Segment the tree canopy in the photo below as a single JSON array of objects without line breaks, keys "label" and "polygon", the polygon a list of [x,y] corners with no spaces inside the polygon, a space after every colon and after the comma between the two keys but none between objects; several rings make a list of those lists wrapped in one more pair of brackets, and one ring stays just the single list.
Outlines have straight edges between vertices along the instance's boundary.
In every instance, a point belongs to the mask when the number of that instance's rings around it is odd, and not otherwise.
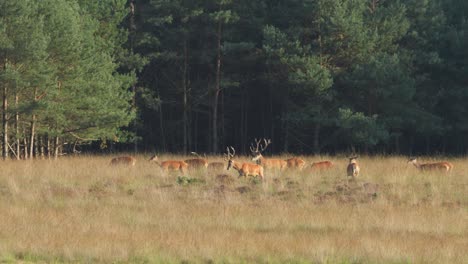
[{"label": "tree canopy", "polygon": [[59,155],[61,149],[87,144],[89,150],[107,149],[156,151],[220,153],[229,144],[245,154],[252,139],[261,137],[272,138],[272,152],[331,153],[357,151],[373,153],[429,154],[436,153],[465,154],[468,149],[468,106],[465,102],[468,97],[468,4],[462,0],[417,0],[401,1],[379,0],[261,0],[255,1],[237,0],[112,0],[94,1],[72,0],[19,0],[0,2],[0,87],[2,98],[2,157],[25,158],[42,155]]}]

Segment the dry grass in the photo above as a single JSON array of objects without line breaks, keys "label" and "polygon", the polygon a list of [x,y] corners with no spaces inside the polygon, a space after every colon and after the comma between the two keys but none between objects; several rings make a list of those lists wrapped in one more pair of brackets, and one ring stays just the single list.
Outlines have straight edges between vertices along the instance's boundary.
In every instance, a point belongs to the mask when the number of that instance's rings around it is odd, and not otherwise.
[{"label": "dry grass", "polygon": [[[361,175],[357,181],[347,181],[345,175],[346,159],[342,157],[323,157],[336,163],[335,169],[314,174],[299,172],[266,172],[266,181],[262,183],[249,179],[238,179],[234,170],[220,173],[192,172],[186,177],[200,179],[195,181],[178,177],[178,173],[163,174],[155,165],[146,161],[144,156],[139,156],[136,168],[108,167],[110,157],[87,157],[65,158],[58,161],[3,161],[0,173],[0,262],[161,262],[212,262],[235,263],[241,262],[280,263],[286,262],[301,263],[468,263],[468,159],[452,159],[454,170],[449,176],[442,173],[420,173],[400,157],[365,157],[360,159]],[[306,157],[307,162],[318,161],[321,157]],[[161,160],[169,158],[162,155]]]}]

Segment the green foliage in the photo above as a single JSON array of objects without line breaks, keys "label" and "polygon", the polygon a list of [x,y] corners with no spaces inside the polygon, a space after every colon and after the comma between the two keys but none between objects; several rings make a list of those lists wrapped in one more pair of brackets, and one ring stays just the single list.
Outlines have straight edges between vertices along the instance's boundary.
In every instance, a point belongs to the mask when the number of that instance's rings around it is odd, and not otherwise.
[{"label": "green foliage", "polygon": [[188,185],[204,183],[205,181],[201,179],[196,178],[192,178],[184,176],[181,176],[177,177],[176,183],[183,186],[188,186]]},{"label": "green foliage", "polygon": [[339,112],[337,127],[338,125],[343,131],[341,140],[351,145],[361,145],[367,147],[372,147],[387,140],[389,136],[386,130],[378,121],[378,115],[371,116],[367,116],[360,112],[354,112],[349,109],[340,109]]},{"label": "green foliage", "polygon": [[[59,136],[63,142],[116,139],[121,140],[143,139],[145,147],[177,150],[199,149],[203,151],[218,137],[219,145],[229,145],[233,142],[248,142],[252,137],[271,136],[275,143],[272,151],[340,151],[352,145],[382,146],[391,151],[400,151],[399,145],[409,146],[402,151],[440,151],[447,149],[459,153],[465,152],[468,143],[463,136],[468,130],[467,53],[468,18],[465,11],[468,5],[462,0],[437,0],[379,1],[355,0],[265,1],[229,0],[189,1],[145,0],[141,1],[113,0],[94,1],[76,0],[20,0],[0,2],[0,87],[6,103],[3,110],[4,133],[16,144],[27,146],[33,127],[41,138]],[[340,131],[358,127],[368,127],[358,136],[349,137],[351,142],[343,142]],[[342,124],[344,114],[338,109],[353,109],[362,121]],[[137,132],[133,135],[122,131],[137,115],[139,120],[132,125]],[[362,139],[366,133],[378,135],[366,142]],[[396,139],[395,146],[390,146],[390,138]],[[131,14],[130,2],[134,4]]]}]

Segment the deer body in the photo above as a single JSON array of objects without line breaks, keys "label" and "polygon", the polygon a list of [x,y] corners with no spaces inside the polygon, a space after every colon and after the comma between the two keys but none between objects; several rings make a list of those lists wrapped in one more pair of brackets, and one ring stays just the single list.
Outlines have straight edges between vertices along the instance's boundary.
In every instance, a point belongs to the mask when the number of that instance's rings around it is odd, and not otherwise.
[{"label": "deer body", "polygon": [[117,157],[112,159],[110,163],[110,165],[114,166],[119,165],[135,166],[136,162],[136,160],[134,157],[128,156],[120,156],[122,157]]},{"label": "deer body", "polygon": [[357,162],[357,157],[351,157],[353,158],[349,158],[349,163],[347,167],[347,176],[356,177],[357,177],[360,171],[360,168]]},{"label": "deer body", "polygon": [[202,168],[207,168],[208,166],[208,161],[206,159],[200,158],[194,158],[192,159],[188,159],[184,161],[184,162],[188,164],[189,168],[197,169]]},{"label": "deer body", "polygon": [[[257,164],[251,163],[242,163],[234,162],[233,160],[232,165],[231,165],[233,169],[237,170],[239,174],[239,177],[244,176],[244,177],[251,176],[255,177],[257,176],[261,178],[263,181],[264,177],[264,170],[262,166]],[[231,166],[228,166],[228,171],[230,167]]]},{"label": "deer body", "polygon": [[255,157],[251,160],[257,162],[257,164],[262,166],[266,169],[277,169],[282,170],[286,168],[288,163],[287,162],[287,161],[279,159],[275,159],[265,158],[260,154],[260,156],[259,157]]},{"label": "deer body", "polygon": [[263,139],[264,143],[265,144],[261,145],[261,140],[259,140],[255,139],[256,147],[255,147],[251,143],[250,149],[253,156],[252,161],[256,161],[257,164],[262,166],[266,169],[277,169],[282,170],[286,168],[288,164],[287,161],[280,159],[272,159],[268,158],[268,159],[263,157],[262,152],[271,144],[271,140],[269,139]]},{"label": "deer body", "polygon": [[292,158],[285,160],[286,162],[286,167],[290,169],[297,169],[301,170],[303,169],[305,165],[305,161],[300,158]]},{"label": "deer body", "polygon": [[441,162],[429,163],[419,164],[415,158],[413,159],[411,159],[407,162],[411,163],[417,168],[422,171],[441,170],[448,172],[449,172],[452,170],[453,166],[451,163],[447,162]]},{"label": "deer body", "polygon": [[322,170],[329,169],[333,167],[333,163],[330,161],[323,161],[319,162],[316,162],[311,164],[308,168],[309,171]]},{"label": "deer body", "polygon": [[[239,173],[239,177],[243,176],[246,177],[250,175],[255,177],[257,176],[264,180],[264,170],[262,166],[257,164],[249,163],[244,163],[234,162],[233,158],[235,154],[235,149],[232,147],[227,147],[227,152],[226,157],[227,155],[228,163],[227,169],[228,171],[231,167],[235,169]],[[232,150],[232,154],[230,150],[230,148]]]},{"label": "deer body", "polygon": [[211,171],[216,170],[216,171],[223,170],[224,170],[225,166],[225,163],[223,162],[211,162],[209,163],[208,164],[207,169]]},{"label": "deer body", "polygon": [[152,161],[159,165],[162,169],[166,171],[166,172],[170,170],[177,171],[177,170],[180,171],[185,174],[189,165],[185,162],[184,161],[170,160],[159,162],[157,156],[154,156],[150,158],[150,161]]}]

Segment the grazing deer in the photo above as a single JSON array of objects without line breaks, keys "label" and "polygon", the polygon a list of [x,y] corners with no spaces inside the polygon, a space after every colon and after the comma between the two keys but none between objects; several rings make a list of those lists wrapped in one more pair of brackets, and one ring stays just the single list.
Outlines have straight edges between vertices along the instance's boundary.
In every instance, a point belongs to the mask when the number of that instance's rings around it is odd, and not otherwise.
[{"label": "grazing deer", "polygon": [[408,163],[412,163],[415,167],[422,171],[438,170],[442,170],[448,172],[449,172],[452,170],[453,166],[451,163],[447,162],[442,162],[428,163],[420,164],[418,163],[416,158],[410,158],[408,162]]},{"label": "grazing deer", "polygon": [[271,139],[263,139],[264,144],[262,146],[261,143],[261,139],[259,140],[255,139],[255,141],[256,147],[253,146],[253,143],[251,144],[250,149],[253,156],[252,161],[256,161],[258,165],[262,165],[265,169],[279,169],[281,170],[286,168],[287,164],[286,160],[278,159],[263,158],[262,153],[271,143]]},{"label": "grazing deer", "polygon": [[225,169],[225,163],[223,162],[211,162],[209,163],[208,164],[207,170],[208,169],[210,171],[220,171]]},{"label": "grazing deer", "polygon": [[[232,147],[227,147],[227,152],[226,157],[227,155],[228,163],[227,169],[228,171],[231,167],[238,171],[239,175],[239,177],[243,176],[246,177],[250,175],[255,177],[257,176],[261,178],[263,181],[264,177],[264,170],[262,166],[257,164],[249,163],[239,163],[234,161],[233,158],[235,155],[235,149],[231,146]],[[232,154],[230,150],[230,148],[232,150]]]},{"label": "grazing deer", "polygon": [[360,168],[357,162],[357,156],[354,156],[349,158],[349,163],[347,167],[347,176],[356,177],[357,177],[360,171]]},{"label": "grazing deer", "polygon": [[170,170],[175,171],[179,170],[180,171],[184,174],[185,174],[189,165],[186,162],[182,161],[170,160],[160,162],[158,161],[158,157],[155,155],[148,160],[154,162],[159,165],[162,169],[166,171],[166,172]]},{"label": "grazing deer", "polygon": [[118,165],[135,166],[136,162],[136,160],[134,157],[128,156],[123,156],[114,158],[110,161],[110,165],[114,166]]},{"label": "grazing deer", "polygon": [[198,156],[198,158],[194,158],[185,160],[184,163],[185,161],[188,165],[190,170],[191,169],[208,168],[208,161],[200,156],[195,152],[191,152],[191,154]]},{"label": "grazing deer", "polygon": [[308,171],[312,171],[323,170],[329,169],[333,167],[333,163],[330,161],[322,161],[320,162],[315,162],[310,165],[307,169]]},{"label": "grazing deer", "polygon": [[295,157],[293,158],[292,158],[285,160],[287,164],[286,167],[289,169],[296,169],[301,170],[303,169],[305,165],[305,161],[304,160],[300,158]]}]

